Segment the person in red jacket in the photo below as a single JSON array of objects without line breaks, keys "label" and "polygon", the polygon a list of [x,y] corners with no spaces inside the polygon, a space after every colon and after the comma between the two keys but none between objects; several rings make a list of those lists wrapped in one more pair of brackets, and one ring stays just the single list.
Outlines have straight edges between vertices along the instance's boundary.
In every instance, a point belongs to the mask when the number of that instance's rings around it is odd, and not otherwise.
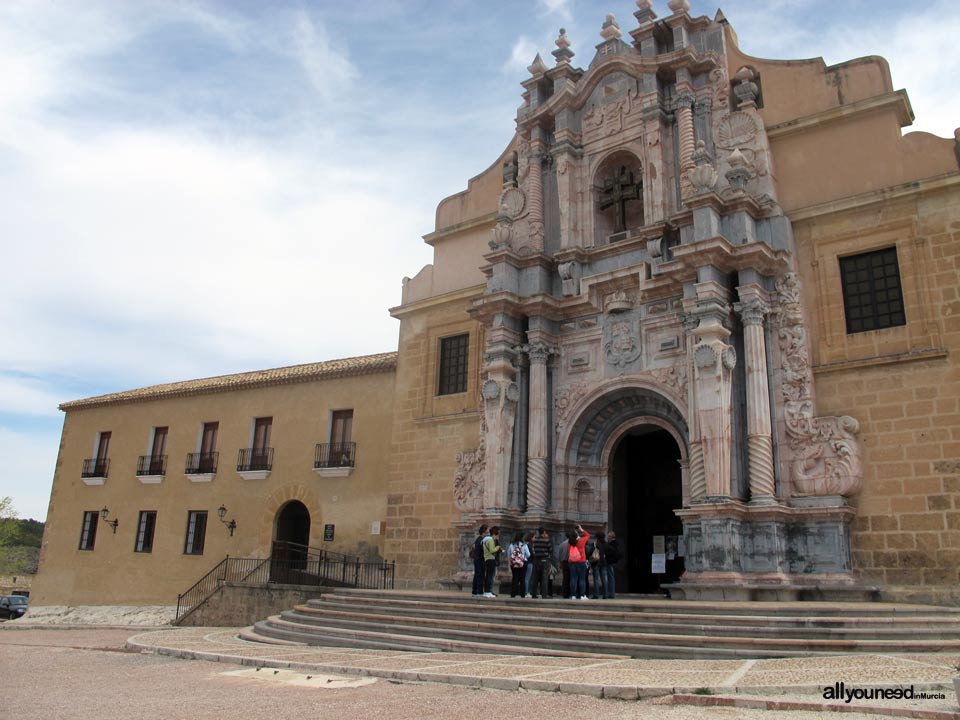
[{"label": "person in red jacket", "polygon": [[570,570],[570,598],[574,599],[578,597],[582,600],[588,599],[586,592],[586,566],[587,560],[585,547],[591,535],[583,529],[582,525],[578,525],[576,532],[568,533],[569,547],[568,563]]}]

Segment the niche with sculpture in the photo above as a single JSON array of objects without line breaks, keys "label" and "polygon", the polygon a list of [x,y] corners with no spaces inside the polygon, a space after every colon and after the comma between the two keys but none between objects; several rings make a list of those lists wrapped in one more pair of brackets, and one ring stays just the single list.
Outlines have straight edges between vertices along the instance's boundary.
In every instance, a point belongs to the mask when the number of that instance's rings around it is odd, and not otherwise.
[{"label": "niche with sculpture", "polygon": [[603,245],[630,237],[631,231],[644,226],[644,203],[642,173],[642,164],[636,156],[627,151],[619,151],[604,160],[596,170],[593,180],[594,220],[594,245]]}]

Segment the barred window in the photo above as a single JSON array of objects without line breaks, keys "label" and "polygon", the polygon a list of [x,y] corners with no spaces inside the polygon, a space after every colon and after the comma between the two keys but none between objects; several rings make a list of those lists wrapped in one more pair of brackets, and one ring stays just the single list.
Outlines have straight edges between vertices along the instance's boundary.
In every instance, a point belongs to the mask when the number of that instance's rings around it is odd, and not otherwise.
[{"label": "barred window", "polygon": [[202,555],[204,548],[205,533],[207,521],[207,511],[188,511],[188,522],[185,541],[184,554],[197,555]]},{"label": "barred window", "polygon": [[79,547],[80,550],[93,550],[95,542],[98,523],[100,514],[99,511],[85,511],[83,517],[82,529]]},{"label": "barred window", "polygon": [[152,548],[156,523],[156,511],[141,511],[139,515],[138,527],[135,544],[135,552],[146,553],[152,552]]},{"label": "barred window", "polygon": [[839,259],[847,330],[849,334],[905,325],[906,323],[896,247],[884,249]]},{"label": "barred window", "polygon": [[439,376],[438,395],[445,395],[465,392],[467,388],[468,358],[469,334],[465,334],[440,339]]}]

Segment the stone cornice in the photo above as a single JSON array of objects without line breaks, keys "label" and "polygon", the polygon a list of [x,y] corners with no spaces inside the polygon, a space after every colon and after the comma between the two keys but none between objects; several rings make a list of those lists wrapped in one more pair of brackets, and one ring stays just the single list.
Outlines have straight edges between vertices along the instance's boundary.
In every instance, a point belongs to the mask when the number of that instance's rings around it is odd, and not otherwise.
[{"label": "stone cornice", "polygon": [[910,182],[848,197],[826,203],[808,206],[786,212],[791,222],[797,223],[821,216],[860,209],[875,204],[910,198],[919,195],[944,190],[946,191],[960,189],[960,173],[950,173],[934,177]]},{"label": "stone cornice", "polygon": [[461,232],[486,225],[492,225],[495,221],[498,213],[495,211],[485,215],[471,219],[462,223],[435,231],[423,236],[424,242],[429,245],[434,246],[438,241]]},{"label": "stone cornice", "polygon": [[389,309],[390,316],[400,319],[408,315],[451,303],[472,299],[481,295],[485,289],[486,285],[478,285],[422,299],[403,305],[393,307]]},{"label": "stone cornice", "polygon": [[837,121],[847,119],[854,115],[889,108],[897,112],[901,128],[912,124],[914,116],[906,91],[899,90],[819,112],[812,115],[805,116],[767,127],[767,134],[771,141],[799,132]]}]

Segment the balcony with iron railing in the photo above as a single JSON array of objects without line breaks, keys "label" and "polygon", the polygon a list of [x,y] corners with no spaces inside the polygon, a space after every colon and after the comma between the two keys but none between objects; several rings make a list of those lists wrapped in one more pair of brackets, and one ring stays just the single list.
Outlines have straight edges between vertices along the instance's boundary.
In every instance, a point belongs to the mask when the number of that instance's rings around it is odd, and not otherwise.
[{"label": "balcony with iron railing", "polygon": [[345,477],[350,475],[355,467],[356,451],[356,442],[347,442],[345,443],[320,443],[316,445],[314,470],[319,475],[326,477]]},{"label": "balcony with iron railing", "polygon": [[185,474],[192,482],[208,482],[212,480],[217,471],[218,461],[218,452],[209,452],[205,453],[188,453],[186,461]]},{"label": "balcony with iron railing", "polygon": [[92,458],[83,460],[81,477],[86,485],[103,485],[108,474],[109,464],[109,458]]},{"label": "balcony with iron railing", "polygon": [[168,455],[148,455],[139,457],[136,474],[141,483],[146,484],[157,484],[161,482],[166,473],[167,459]]},{"label": "balcony with iron railing", "polygon": [[238,456],[237,471],[243,478],[251,480],[267,478],[272,470],[274,448],[262,447],[264,448],[245,448],[240,450]]}]

